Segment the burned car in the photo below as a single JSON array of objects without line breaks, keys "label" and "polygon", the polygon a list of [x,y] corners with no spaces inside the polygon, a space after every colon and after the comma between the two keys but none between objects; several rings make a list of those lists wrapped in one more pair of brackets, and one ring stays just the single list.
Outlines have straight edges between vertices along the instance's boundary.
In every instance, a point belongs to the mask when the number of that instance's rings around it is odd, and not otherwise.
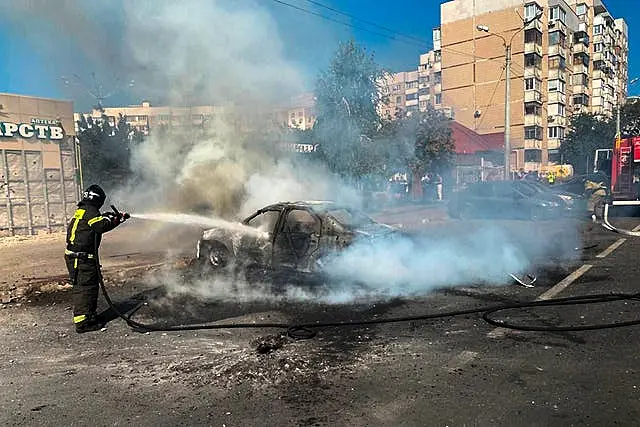
[{"label": "burned car", "polygon": [[302,201],[298,202],[282,202],[264,207],[234,226],[223,226],[205,230],[197,245],[196,256],[200,264],[209,271],[230,272],[245,271],[258,269],[263,272],[295,272],[315,275],[322,271],[323,260],[347,247],[357,240],[362,239],[372,241],[393,236],[396,231],[393,227],[376,222],[362,212],[326,201]]}]

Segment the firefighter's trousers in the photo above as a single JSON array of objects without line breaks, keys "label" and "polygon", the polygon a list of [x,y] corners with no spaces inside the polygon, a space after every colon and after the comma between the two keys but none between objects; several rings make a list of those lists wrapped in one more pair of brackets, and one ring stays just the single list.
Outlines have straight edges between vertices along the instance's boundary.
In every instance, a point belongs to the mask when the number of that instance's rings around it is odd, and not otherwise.
[{"label": "firefighter's trousers", "polygon": [[94,315],[97,309],[97,302],[99,290],[99,280],[98,267],[95,259],[84,259],[74,258],[67,255],[65,259],[71,283],[73,284],[72,295],[74,323],[79,323]]}]

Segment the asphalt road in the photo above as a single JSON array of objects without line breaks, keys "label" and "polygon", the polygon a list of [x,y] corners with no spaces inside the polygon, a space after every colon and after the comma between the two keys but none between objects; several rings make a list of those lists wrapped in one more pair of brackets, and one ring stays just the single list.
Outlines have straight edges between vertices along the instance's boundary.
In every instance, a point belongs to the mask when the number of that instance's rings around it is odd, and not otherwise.
[{"label": "asphalt road", "polygon": [[[121,320],[112,321],[105,332],[77,335],[71,332],[67,292],[32,295],[28,303],[4,305],[0,313],[0,333],[4,342],[0,350],[0,423],[4,425],[198,425],[227,426],[265,425],[444,426],[636,426],[640,415],[640,377],[637,371],[640,351],[640,327],[569,333],[514,332],[495,328],[473,315],[428,321],[416,321],[356,327],[320,329],[314,340],[292,341],[279,337],[280,329],[219,330],[141,334],[130,331]],[[435,291],[427,295],[334,305],[278,298],[240,299],[209,299],[203,291],[168,297],[158,288],[177,277],[161,273],[151,277],[107,278],[115,300],[128,307],[146,301],[135,317],[143,321],[194,322],[306,322],[410,316],[545,298],[616,292],[638,293],[640,241],[593,227],[558,221],[553,223],[501,222],[498,226],[529,249],[535,259],[536,287],[467,285]],[[629,301],[609,304],[503,312],[508,321],[542,325],[561,325],[636,320],[639,303]],[[463,234],[486,227],[486,223],[452,223],[425,231],[432,237]],[[638,218],[618,218],[615,222],[631,229],[640,223]],[[261,355],[255,348],[268,341],[278,349]],[[217,295],[225,295],[224,284],[217,283]]]}]

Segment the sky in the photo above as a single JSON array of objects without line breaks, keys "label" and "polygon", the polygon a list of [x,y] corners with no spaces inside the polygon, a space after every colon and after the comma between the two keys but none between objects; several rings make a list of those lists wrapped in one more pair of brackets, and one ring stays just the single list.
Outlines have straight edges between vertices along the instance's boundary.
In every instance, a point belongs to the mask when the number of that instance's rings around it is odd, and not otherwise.
[{"label": "sky", "polygon": [[[136,85],[127,85],[134,76],[125,60],[121,68],[111,66],[122,53],[126,38],[121,30],[129,18],[125,12],[130,0],[111,0],[109,14],[94,6],[101,2],[26,0],[17,6],[15,0],[0,0],[0,48],[3,53],[3,63],[0,67],[0,92],[74,100],[77,110],[90,108],[94,101],[87,91],[92,85],[92,73],[104,93],[115,92],[105,102],[106,106],[127,103],[138,103],[147,96]],[[353,39],[373,53],[378,63],[390,71],[414,70],[417,66],[420,54],[432,48],[432,29],[438,26],[440,5],[446,0],[407,0],[393,1],[371,0],[218,0],[218,3],[235,4],[247,7],[263,8],[273,21],[274,39],[280,39],[284,47],[284,55],[304,72],[306,86],[311,89],[319,71],[326,67],[339,42]],[[636,0],[604,0],[613,17],[622,17],[628,22],[630,39],[629,78],[640,76],[640,61],[634,57],[636,43],[640,43],[640,32],[634,29],[640,22],[640,10],[629,7]],[[68,6],[70,11],[53,10],[50,5],[59,2]],[[640,84],[629,89],[630,95],[640,95]],[[67,15],[56,20],[49,17],[58,12]],[[318,3],[344,13],[340,14],[322,7]],[[78,14],[72,7],[85,8]],[[78,40],[77,33],[87,34]],[[263,43],[268,44],[273,41],[266,38]],[[316,16],[300,9],[324,16]],[[67,29],[73,25],[73,32]]]}]

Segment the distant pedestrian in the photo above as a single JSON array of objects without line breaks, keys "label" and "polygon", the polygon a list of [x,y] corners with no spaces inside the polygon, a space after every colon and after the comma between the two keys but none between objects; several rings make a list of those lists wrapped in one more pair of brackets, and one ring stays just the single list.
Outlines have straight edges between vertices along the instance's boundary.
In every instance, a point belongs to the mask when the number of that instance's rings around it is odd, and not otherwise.
[{"label": "distant pedestrian", "polygon": [[443,198],[443,180],[440,174],[436,174],[434,180],[436,188],[436,194],[437,200],[441,201]]},{"label": "distant pedestrian", "polygon": [[555,183],[555,174],[553,172],[549,172],[547,177],[549,185],[554,185]]}]

